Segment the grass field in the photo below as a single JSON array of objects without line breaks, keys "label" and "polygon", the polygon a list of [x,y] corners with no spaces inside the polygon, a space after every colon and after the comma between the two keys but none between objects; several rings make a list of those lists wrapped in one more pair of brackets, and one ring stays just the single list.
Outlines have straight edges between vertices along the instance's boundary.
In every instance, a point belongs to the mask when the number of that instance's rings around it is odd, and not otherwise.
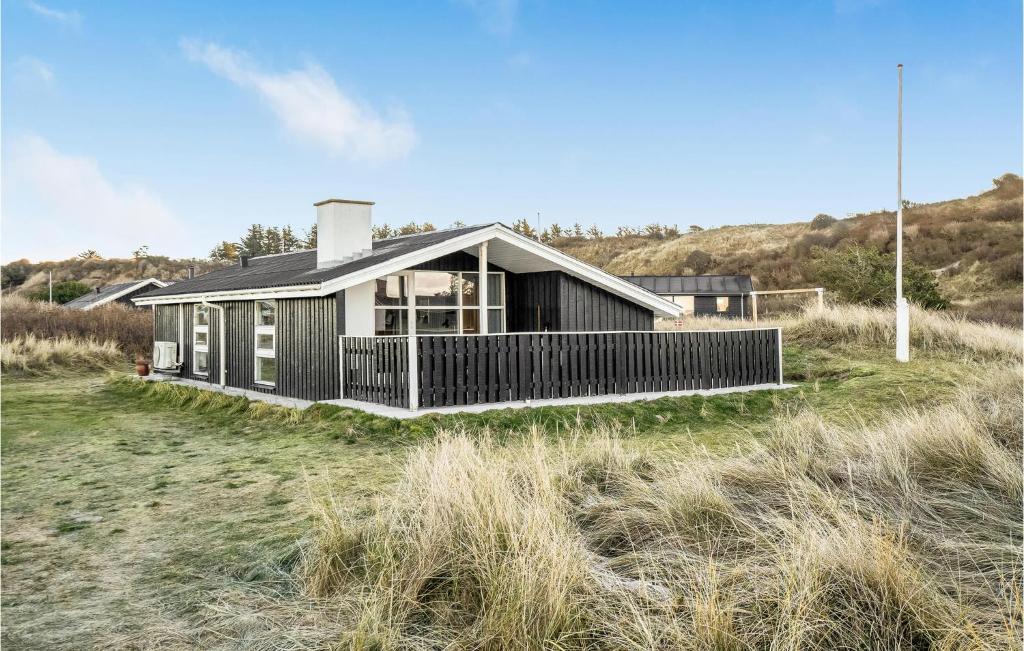
[{"label": "grass field", "polygon": [[869,426],[882,423],[897,409],[932,406],[955,397],[957,385],[989,367],[964,363],[964,355],[936,351],[899,367],[887,350],[854,344],[819,347],[787,346],[783,355],[787,379],[798,386],[786,391],[668,399],[626,405],[498,411],[484,415],[431,417],[396,422],[342,409],[317,407],[305,412],[267,407],[189,390],[161,391],[127,379],[127,373],[5,378],[2,395],[3,425],[3,643],[9,648],[315,648],[339,641],[355,616],[350,603],[314,598],[295,578],[300,551],[314,532],[314,505],[328,491],[351,513],[369,513],[400,477],[403,464],[439,429],[500,442],[534,432],[550,442],[575,429],[613,429],[626,448],[673,460],[688,458],[699,447],[714,455],[736,453],[766,439],[779,423],[808,410],[839,426]]}]

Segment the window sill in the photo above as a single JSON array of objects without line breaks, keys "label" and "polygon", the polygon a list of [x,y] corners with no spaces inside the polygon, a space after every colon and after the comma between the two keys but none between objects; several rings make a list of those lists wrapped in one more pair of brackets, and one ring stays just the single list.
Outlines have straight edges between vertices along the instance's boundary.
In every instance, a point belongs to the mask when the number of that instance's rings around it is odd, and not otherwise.
[{"label": "window sill", "polygon": [[268,388],[276,388],[276,383],[270,382],[258,381],[254,381],[254,385],[255,385]]}]

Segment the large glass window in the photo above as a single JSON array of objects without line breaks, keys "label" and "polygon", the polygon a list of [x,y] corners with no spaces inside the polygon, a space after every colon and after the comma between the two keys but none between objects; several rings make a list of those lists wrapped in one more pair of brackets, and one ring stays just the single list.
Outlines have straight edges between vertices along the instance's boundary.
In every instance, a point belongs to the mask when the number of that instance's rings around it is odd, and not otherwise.
[{"label": "large glass window", "polygon": [[276,384],[276,303],[272,301],[256,301],[255,343],[255,361],[254,378],[256,383],[272,386]]},{"label": "large glass window", "polygon": [[[375,294],[375,333],[379,336],[408,334],[410,318],[415,318],[416,332],[422,334],[475,334],[480,332],[479,295],[479,273],[473,272],[414,271],[413,298],[410,302],[406,277],[397,275],[377,279]],[[488,289],[488,332],[493,333],[504,332],[505,312],[504,273],[490,271],[487,275]]]},{"label": "large glass window", "polygon": [[209,375],[209,307],[201,305],[195,305],[193,315],[193,373],[197,375]]}]

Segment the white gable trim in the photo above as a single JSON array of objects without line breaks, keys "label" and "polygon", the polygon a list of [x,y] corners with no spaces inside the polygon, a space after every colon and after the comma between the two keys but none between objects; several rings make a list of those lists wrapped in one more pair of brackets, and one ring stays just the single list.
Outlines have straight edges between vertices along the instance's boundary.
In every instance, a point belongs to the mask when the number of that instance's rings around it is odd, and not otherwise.
[{"label": "white gable trim", "polygon": [[567,273],[633,302],[646,306],[661,316],[679,316],[681,307],[637,285],[590,265],[551,247],[524,236],[501,224],[494,224],[391,259],[342,276],[313,285],[207,292],[135,299],[137,305],[152,305],[195,301],[199,295],[206,300],[254,300],[272,298],[323,296],[453,253],[492,239],[498,239],[552,262]]},{"label": "white gable trim", "polygon": [[148,278],[108,296],[100,300],[83,307],[82,310],[88,310],[111,302],[144,286],[148,284],[154,284],[161,288],[166,287],[168,283],[152,278]]}]

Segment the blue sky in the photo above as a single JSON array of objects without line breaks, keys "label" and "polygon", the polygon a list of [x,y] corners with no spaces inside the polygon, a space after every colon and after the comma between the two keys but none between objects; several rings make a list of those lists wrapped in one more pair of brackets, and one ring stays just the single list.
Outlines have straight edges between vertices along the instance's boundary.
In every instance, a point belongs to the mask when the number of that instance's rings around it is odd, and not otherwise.
[{"label": "blue sky", "polygon": [[375,222],[430,221],[438,226],[542,216],[543,222],[596,224],[605,230],[657,221],[687,226],[806,220],[818,212],[837,214],[895,206],[895,63],[905,63],[905,197],[918,202],[982,192],[994,176],[1022,170],[1021,2],[868,1],[651,3],[490,0],[348,3],[74,2],[62,0],[8,0],[2,7],[2,259],[54,259],[92,248],[109,257],[126,255],[139,244],[171,256],[205,255],[218,240],[236,238],[249,222],[305,227],[314,220],[313,202],[330,196],[375,200]]}]

